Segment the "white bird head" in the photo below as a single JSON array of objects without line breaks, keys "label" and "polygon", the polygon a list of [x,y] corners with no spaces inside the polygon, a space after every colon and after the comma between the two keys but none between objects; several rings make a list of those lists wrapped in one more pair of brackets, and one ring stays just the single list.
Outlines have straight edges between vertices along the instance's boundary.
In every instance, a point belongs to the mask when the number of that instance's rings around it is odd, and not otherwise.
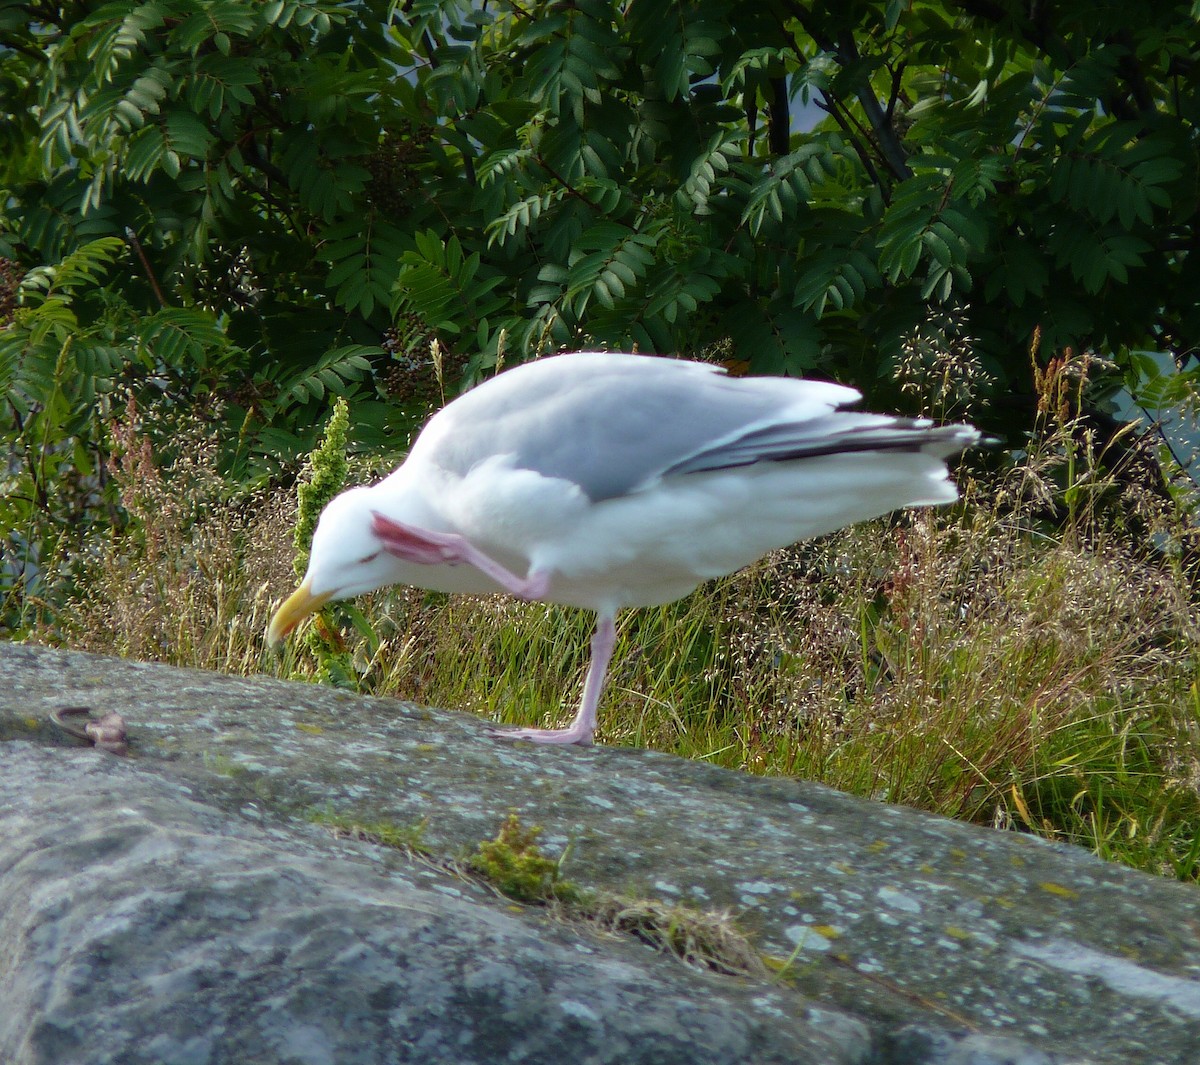
[{"label": "white bird head", "polygon": [[351,598],[394,582],[395,563],[372,530],[372,493],[369,487],[355,487],[335,497],[322,512],[313,535],[307,572],[299,586],[274,614],[268,632],[268,644],[277,646],[304,618],[331,600]]}]

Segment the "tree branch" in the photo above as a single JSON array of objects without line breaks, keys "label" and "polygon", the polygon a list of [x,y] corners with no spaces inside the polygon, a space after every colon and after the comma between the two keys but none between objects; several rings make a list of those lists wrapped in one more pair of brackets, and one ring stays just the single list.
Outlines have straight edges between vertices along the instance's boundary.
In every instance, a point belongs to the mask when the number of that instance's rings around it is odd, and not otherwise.
[{"label": "tree branch", "polygon": [[[894,127],[876,97],[869,83],[856,89],[856,96],[871,125],[878,150],[894,175],[901,179],[912,177],[912,172],[907,163],[907,153]],[[861,58],[852,34],[847,32],[842,37],[835,53],[845,67]]]},{"label": "tree branch", "polygon": [[[886,114],[868,82],[853,91],[867,118],[873,135],[868,138],[891,173],[899,179],[911,177],[911,170],[907,164],[907,153],[890,119],[890,111]],[[813,13],[795,1],[790,7],[791,14],[820,49],[834,55],[844,68],[859,60],[860,56],[852,35],[847,30],[836,43],[814,22]],[[882,186],[873,166],[873,180]],[[859,153],[862,158],[865,154],[860,148]],[[795,50],[804,59],[800,49]],[[826,100],[831,94],[825,92]],[[840,119],[839,124],[846,125]]]},{"label": "tree branch", "polygon": [[856,124],[852,125],[851,117],[838,99],[827,91],[822,89],[821,94],[823,101],[820,105],[835,121],[848,137],[871,181],[880,190],[885,202],[891,201],[888,190],[874,162],[864,145],[863,130]]},{"label": "tree branch", "polygon": [[39,64],[45,66],[47,55],[44,49],[35,48],[8,34],[0,35],[0,47],[7,48],[19,53]]},{"label": "tree branch", "polygon": [[779,156],[788,154],[790,147],[790,103],[788,95],[786,77],[771,77],[768,82],[771,92],[771,99],[767,106],[768,122],[768,144],[772,153]]}]

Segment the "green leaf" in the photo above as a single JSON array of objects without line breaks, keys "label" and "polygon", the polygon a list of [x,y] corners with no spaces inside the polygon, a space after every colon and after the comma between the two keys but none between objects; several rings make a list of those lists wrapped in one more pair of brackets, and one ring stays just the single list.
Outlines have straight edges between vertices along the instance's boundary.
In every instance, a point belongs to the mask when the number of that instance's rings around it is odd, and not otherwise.
[{"label": "green leaf", "polygon": [[343,396],[348,395],[352,384],[362,379],[371,369],[370,357],[384,353],[378,347],[359,345],[348,345],[332,349],[324,353],[316,363],[301,370],[280,385],[282,401],[286,404],[302,404],[314,399],[319,400],[324,398],[327,389],[336,395]]}]

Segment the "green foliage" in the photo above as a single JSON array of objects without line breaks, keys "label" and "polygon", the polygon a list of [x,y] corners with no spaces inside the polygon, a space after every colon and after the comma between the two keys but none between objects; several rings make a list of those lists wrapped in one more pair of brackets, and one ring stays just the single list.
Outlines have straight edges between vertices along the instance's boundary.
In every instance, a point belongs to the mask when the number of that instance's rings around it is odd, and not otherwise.
[{"label": "green foliage", "polygon": [[[296,552],[293,567],[297,576],[302,577],[307,570],[313,534],[321,514],[329,502],[344,489],[349,468],[346,451],[349,409],[346,399],[337,398],[320,443],[310,456],[307,470],[297,487],[297,505],[293,536]],[[315,657],[318,664],[318,680],[340,687],[353,687],[356,681],[354,668],[344,642],[329,619],[342,618],[357,623],[365,637],[372,635],[364,619],[350,603],[336,603],[328,606],[320,613],[306,634],[305,645]]]},{"label": "green foliage", "polygon": [[[357,396],[381,353],[379,322],[362,321],[392,291],[399,253],[395,231],[382,222],[363,233],[360,193],[371,175],[361,164],[371,107],[363,101],[380,79],[346,63],[332,34],[348,22],[335,4],[166,1],[99,5],[86,12],[54,4],[0,24],[0,73],[7,113],[0,134],[0,190],[7,207],[0,225],[0,259],[22,266],[18,313],[0,336],[0,380],[6,399],[0,429],[21,451],[37,444],[98,453],[107,396],[131,391],[142,404],[201,405],[226,431],[225,467],[241,479],[255,479],[307,450],[326,391]],[[38,501],[53,485],[20,483],[19,494]],[[67,394],[55,393],[52,369],[60,355]],[[379,408],[367,406],[365,420],[380,422]],[[362,19],[386,16],[363,9]]]},{"label": "green foliage", "polygon": [[346,454],[346,437],[349,424],[349,409],[346,400],[339,398],[335,403],[320,444],[311,454],[307,476],[302,479],[297,488],[298,506],[293,538],[296,549],[295,569],[296,575],[302,577],[306,571],[313,533],[321,513],[329,502],[344,488],[348,470]]},{"label": "green foliage", "polygon": [[494,885],[502,894],[521,902],[545,902],[555,898],[568,900],[577,894],[575,886],[560,878],[559,863],[543,855],[536,842],[542,830],[539,826],[524,827],[515,812],[507,817],[494,840],[481,842],[469,863],[471,869]]},{"label": "green foliage", "polygon": [[[1037,327],[1048,350],[1098,350],[1133,381],[1137,350],[1169,350],[1183,366],[1200,326],[1194,256],[1200,67],[1192,5],[1064,2],[1029,19],[1025,5],[881,0],[845,5],[648,0],[483,6],[452,0],[402,4],[321,0],[148,0],[79,10],[54,4],[0,22],[0,78],[8,103],[0,134],[0,255],[24,266],[23,301],[32,310],[54,292],[71,298],[17,328],[38,331],[39,366],[23,372],[48,385],[44,344],[106,350],[100,384],[167,374],[214,396],[239,449],[228,458],[241,477],[271,469],[271,456],[304,454],[326,389],[355,400],[356,433],[406,435],[412,411],[379,403],[387,332],[464,357],[468,380],[507,358],[584,344],[691,353],[721,345],[756,370],[817,371],[888,391],[897,357],[934,303],[960,314],[996,389],[1032,395],[1025,353]],[[19,338],[6,338],[0,381],[10,385]],[[154,368],[130,340],[159,345]],[[63,401],[84,413],[89,391]]]}]

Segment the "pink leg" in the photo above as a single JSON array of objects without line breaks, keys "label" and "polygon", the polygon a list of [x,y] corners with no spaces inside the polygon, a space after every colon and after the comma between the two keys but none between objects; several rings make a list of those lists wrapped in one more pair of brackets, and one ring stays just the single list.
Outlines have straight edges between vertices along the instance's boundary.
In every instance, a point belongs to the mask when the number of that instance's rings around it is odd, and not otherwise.
[{"label": "pink leg", "polygon": [[406,561],[423,565],[470,565],[482,572],[511,594],[527,600],[542,599],[549,591],[549,575],[544,573],[531,573],[525,578],[519,577],[476,548],[461,534],[437,532],[399,522],[373,511],[373,532],[378,536],[386,551]]},{"label": "pink leg", "polygon": [[591,744],[597,721],[597,707],[616,642],[615,616],[609,613],[599,615],[591,644],[591,663],[586,677],[580,706],[572,723],[566,729],[543,729],[527,728],[490,730],[490,736],[513,740],[529,740],[537,743],[586,745]]}]

